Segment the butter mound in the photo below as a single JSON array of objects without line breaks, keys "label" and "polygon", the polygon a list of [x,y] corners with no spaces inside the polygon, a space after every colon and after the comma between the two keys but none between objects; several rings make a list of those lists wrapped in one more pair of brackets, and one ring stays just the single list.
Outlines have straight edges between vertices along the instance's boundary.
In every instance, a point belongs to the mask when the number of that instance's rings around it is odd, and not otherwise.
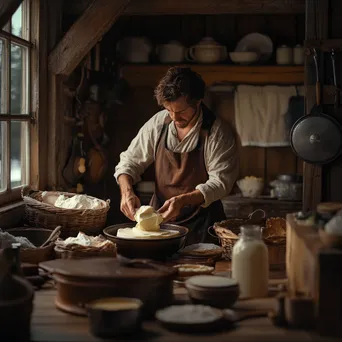
[{"label": "butter mound", "polygon": [[136,212],[134,217],[137,222],[136,226],[132,228],[124,228],[118,229],[117,233],[117,237],[131,239],[152,239],[169,238],[178,235],[180,231],[172,230],[160,229],[160,225],[163,219],[162,215],[154,211],[153,207],[144,205],[140,207]]},{"label": "butter mound", "polygon": [[143,231],[150,231],[148,232],[157,231],[157,233],[160,229],[160,224],[163,220],[163,219],[162,215],[154,211],[153,207],[151,206],[144,205],[139,208],[136,212],[134,216],[135,219],[137,223],[135,229],[139,229]]},{"label": "butter mound", "polygon": [[179,233],[178,231],[170,230],[166,230],[164,229],[156,232],[156,231],[153,232],[145,231],[138,229],[135,227],[131,228],[123,228],[119,229],[117,233],[117,237],[131,239],[154,239],[169,238],[178,235]]}]

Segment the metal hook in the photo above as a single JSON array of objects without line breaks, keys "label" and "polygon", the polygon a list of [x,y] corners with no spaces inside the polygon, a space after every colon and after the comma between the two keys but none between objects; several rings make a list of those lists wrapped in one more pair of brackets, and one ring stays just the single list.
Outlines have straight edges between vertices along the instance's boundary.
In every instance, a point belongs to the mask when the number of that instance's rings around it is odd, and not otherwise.
[{"label": "metal hook", "polygon": [[313,48],[314,54],[313,58],[314,58],[316,73],[316,80],[318,84],[319,81],[319,77],[318,62],[318,58],[316,48]]}]

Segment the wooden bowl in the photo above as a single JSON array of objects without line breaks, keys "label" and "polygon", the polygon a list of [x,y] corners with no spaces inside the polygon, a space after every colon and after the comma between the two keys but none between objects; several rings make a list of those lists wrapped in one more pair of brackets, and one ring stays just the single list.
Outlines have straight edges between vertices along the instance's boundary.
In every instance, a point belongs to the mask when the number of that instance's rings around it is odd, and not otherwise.
[{"label": "wooden bowl", "polygon": [[30,283],[22,277],[16,276],[12,276],[6,283],[5,281],[1,284],[0,305],[0,341],[30,341],[31,321],[31,317],[33,309],[34,290]]},{"label": "wooden bowl", "polygon": [[126,223],[109,226],[103,230],[105,236],[116,244],[117,254],[130,259],[139,258],[157,260],[165,260],[173,255],[183,248],[185,244],[187,235],[189,231],[188,228],[172,224],[163,224],[159,227],[162,229],[175,230],[179,230],[179,235],[170,238],[152,239],[134,239],[120,238],[116,236],[118,229],[123,228],[133,228],[135,225],[134,221],[129,223]]},{"label": "wooden bowl", "polygon": [[142,301],[136,298],[118,297],[109,297],[100,299],[87,303],[86,306],[88,313],[91,334],[101,338],[112,338],[121,335],[132,335],[140,331],[142,320],[141,309],[143,305]]},{"label": "wooden bowl", "polygon": [[193,303],[207,305],[221,309],[226,308],[230,308],[237,300],[239,296],[239,288],[238,284],[235,280],[225,277],[210,275],[200,275],[189,278],[185,283],[185,286],[188,292],[189,296]]},{"label": "wooden bowl", "polygon": [[46,247],[38,247],[43,244],[47,240],[50,235],[52,231],[48,229],[40,228],[12,228],[5,231],[14,236],[22,236],[27,238],[31,243],[38,248],[20,248],[20,260],[24,263],[37,264],[44,261],[50,260],[54,258],[54,243],[52,240]]},{"label": "wooden bowl", "polygon": [[342,248],[342,236],[340,235],[331,234],[327,233],[324,229],[319,229],[319,234],[321,241],[325,247],[330,248]]}]

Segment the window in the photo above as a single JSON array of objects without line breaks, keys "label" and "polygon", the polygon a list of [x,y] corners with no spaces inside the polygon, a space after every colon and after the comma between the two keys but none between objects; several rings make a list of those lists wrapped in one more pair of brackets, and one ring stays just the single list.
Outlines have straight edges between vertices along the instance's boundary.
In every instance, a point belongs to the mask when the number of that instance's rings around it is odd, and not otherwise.
[{"label": "window", "polygon": [[20,191],[22,186],[28,184],[29,180],[30,160],[30,150],[29,146],[31,118],[30,87],[30,58],[32,45],[30,41],[30,25],[29,14],[30,0],[24,0],[11,19],[0,31],[0,204],[20,198]]}]

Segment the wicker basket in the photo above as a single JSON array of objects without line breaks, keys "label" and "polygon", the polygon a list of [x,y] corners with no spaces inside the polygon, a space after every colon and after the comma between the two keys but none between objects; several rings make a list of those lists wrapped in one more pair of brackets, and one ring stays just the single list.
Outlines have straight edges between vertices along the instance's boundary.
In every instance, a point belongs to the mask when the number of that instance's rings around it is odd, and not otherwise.
[{"label": "wicker basket", "polygon": [[[254,212],[246,219],[232,219],[219,222],[215,223],[213,227],[215,233],[218,238],[223,249],[223,257],[227,260],[231,260],[232,252],[234,246],[238,239],[237,237],[232,237],[232,234],[228,233],[230,229],[234,234],[239,235],[240,231],[240,226],[247,224],[258,224],[264,226],[261,222],[257,223],[255,219],[250,220],[255,212]],[[264,241],[268,249],[269,259],[269,266],[270,270],[281,270],[285,269],[286,257],[286,240],[275,243]],[[266,222],[265,218],[260,220]]]},{"label": "wicker basket", "polygon": [[[59,208],[49,204],[42,202],[42,191],[34,191],[28,187],[24,187],[22,190],[22,197],[25,203],[25,218],[29,225],[37,227],[43,227],[52,230],[57,226],[61,226],[61,238],[65,238],[71,236],[76,236],[80,230],[81,231],[87,234],[100,234],[106,223],[110,200],[105,201],[101,200],[102,208],[98,209],[69,209]],[[62,195],[69,197],[75,196],[75,193],[61,192],[49,192],[52,194],[57,196]],[[88,197],[96,199],[94,197],[88,196]]]},{"label": "wicker basket", "polygon": [[56,246],[55,246],[54,250],[57,258],[64,259],[80,259],[84,258],[103,257],[115,257],[116,255],[116,250],[114,246],[113,249],[107,249],[103,250],[98,248],[94,248],[92,247],[79,249],[69,250],[60,248]]}]

